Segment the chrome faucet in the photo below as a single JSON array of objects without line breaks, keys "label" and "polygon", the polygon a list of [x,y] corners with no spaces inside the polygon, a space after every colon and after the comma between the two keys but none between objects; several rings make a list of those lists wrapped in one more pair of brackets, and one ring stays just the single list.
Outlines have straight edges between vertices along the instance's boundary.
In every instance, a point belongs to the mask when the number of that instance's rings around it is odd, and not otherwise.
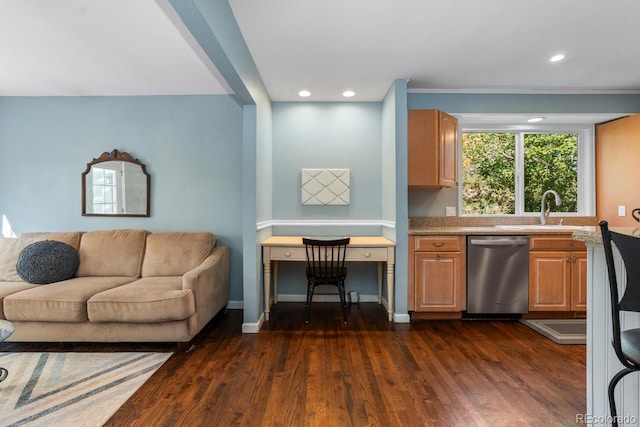
[{"label": "chrome faucet", "polygon": [[553,194],[555,197],[555,203],[557,208],[562,205],[562,201],[558,193],[553,190],[547,190],[542,196],[541,202],[541,206],[540,221],[542,225],[544,225],[548,216],[550,212],[550,207],[548,203],[547,208],[545,212],[545,199],[548,194]]}]

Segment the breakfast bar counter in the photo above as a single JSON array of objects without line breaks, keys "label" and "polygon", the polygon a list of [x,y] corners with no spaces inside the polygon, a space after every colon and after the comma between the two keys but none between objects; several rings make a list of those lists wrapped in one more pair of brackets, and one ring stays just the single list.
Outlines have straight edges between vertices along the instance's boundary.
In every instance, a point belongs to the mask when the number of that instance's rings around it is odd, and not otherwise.
[{"label": "breakfast bar counter", "polygon": [[[587,425],[610,425],[612,420],[610,416],[607,391],[609,381],[622,367],[616,356],[612,345],[611,304],[607,269],[599,227],[587,227],[574,233],[572,238],[586,242],[587,248],[587,368],[587,410],[582,419]],[[618,384],[615,397],[620,425],[640,425],[640,376],[632,373]],[[627,312],[622,314],[621,325],[623,329],[640,327],[640,313],[631,313]],[[614,248],[614,257],[619,286],[623,288],[626,284],[626,275],[623,264],[618,252]],[[611,227],[611,231],[631,235],[638,235],[640,229]]]}]

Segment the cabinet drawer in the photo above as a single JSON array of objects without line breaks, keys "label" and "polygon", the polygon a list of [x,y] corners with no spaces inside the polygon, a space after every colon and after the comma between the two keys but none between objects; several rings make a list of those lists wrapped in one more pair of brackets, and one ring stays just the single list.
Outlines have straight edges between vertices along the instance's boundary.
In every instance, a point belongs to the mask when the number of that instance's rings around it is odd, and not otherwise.
[{"label": "cabinet drawer", "polygon": [[417,236],[415,239],[415,251],[429,252],[456,251],[461,251],[461,238],[458,236]]},{"label": "cabinet drawer", "polygon": [[530,250],[562,250],[579,251],[586,250],[586,243],[572,239],[570,235],[559,235],[555,236],[531,236],[530,241]]}]

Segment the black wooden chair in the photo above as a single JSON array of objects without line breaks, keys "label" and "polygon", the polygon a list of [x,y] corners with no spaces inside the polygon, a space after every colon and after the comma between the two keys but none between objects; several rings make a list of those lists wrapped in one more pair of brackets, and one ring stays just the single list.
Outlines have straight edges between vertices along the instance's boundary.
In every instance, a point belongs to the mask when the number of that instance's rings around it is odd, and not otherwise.
[{"label": "black wooden chair", "polygon": [[[617,426],[617,412],[615,402],[614,391],[617,384],[627,374],[640,370],[640,329],[633,329],[621,330],[620,311],[640,312],[640,238],[609,231],[607,221],[600,221],[600,225],[608,273],[611,299],[613,335],[612,343],[617,357],[624,367],[611,380],[608,387],[608,395],[611,415],[612,425]],[[612,243],[614,243],[622,258],[627,278],[627,282],[621,300],[618,295],[618,285],[613,256]]]},{"label": "black wooden chair", "polygon": [[337,286],[341,303],[343,316],[345,325],[347,322],[345,284],[345,279],[347,274],[347,270],[344,266],[347,246],[350,242],[350,238],[346,238],[330,240],[319,240],[307,238],[303,238],[303,243],[305,247],[307,263],[306,274],[308,285],[307,291],[306,306],[305,323],[309,323],[310,308],[316,285],[332,285]]}]

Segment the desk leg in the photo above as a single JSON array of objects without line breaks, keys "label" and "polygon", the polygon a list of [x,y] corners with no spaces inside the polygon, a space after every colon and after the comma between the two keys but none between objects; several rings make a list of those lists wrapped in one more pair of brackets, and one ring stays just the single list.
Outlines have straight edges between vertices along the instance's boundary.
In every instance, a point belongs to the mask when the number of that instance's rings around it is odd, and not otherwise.
[{"label": "desk leg", "polygon": [[279,265],[277,261],[273,261],[273,290],[274,288],[273,297],[273,302],[274,304],[278,302],[278,265]]},{"label": "desk leg", "polygon": [[394,299],[394,263],[387,263],[387,275],[388,297],[388,309],[389,321],[393,321]]},{"label": "desk leg", "polygon": [[383,275],[383,263],[378,261],[377,266],[378,287],[378,304],[382,304],[382,295]]},{"label": "desk leg", "polygon": [[263,263],[264,275],[264,287],[265,309],[265,320],[269,320],[270,307],[271,299],[270,293],[271,283],[271,267],[270,262]]}]

